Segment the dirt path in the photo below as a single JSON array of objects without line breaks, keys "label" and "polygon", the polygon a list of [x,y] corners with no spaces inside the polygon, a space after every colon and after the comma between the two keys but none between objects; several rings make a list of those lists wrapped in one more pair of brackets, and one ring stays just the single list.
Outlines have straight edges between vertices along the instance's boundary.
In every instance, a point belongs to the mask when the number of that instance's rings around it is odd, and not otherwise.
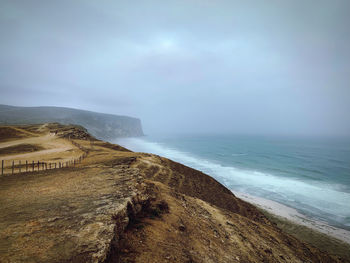
[{"label": "dirt path", "polygon": [[38,135],[32,132],[27,131],[23,129],[16,127],[12,127],[13,129],[26,134],[32,136],[36,136]]},{"label": "dirt path", "polygon": [[[0,261],[5,262],[140,262],[144,263],[183,262],[211,263],[252,262],[349,262],[328,255],[285,234],[271,224],[264,215],[251,205],[235,197],[229,190],[207,175],[201,172],[164,158],[155,155],[130,152],[119,146],[100,141],[91,141],[81,134],[85,131],[78,131],[77,136],[71,140],[89,152],[81,163],[60,169],[51,169],[25,173],[16,173],[0,177]],[[40,144],[45,150],[26,155],[44,160],[54,160],[75,157],[81,152],[70,140],[48,134],[56,128],[41,126],[36,138],[28,138],[31,143]],[[72,130],[64,129],[60,136],[68,138]],[[23,157],[23,152],[11,156]]]},{"label": "dirt path", "polygon": [[[43,148],[43,150],[32,152],[21,152],[20,150],[16,153],[8,154],[4,154],[0,156],[0,160],[5,160],[5,167],[10,167],[13,160],[16,163],[28,161],[37,161],[56,162],[57,160],[64,161],[70,160],[81,156],[83,152],[77,147],[72,144],[69,140],[58,137],[48,131],[45,133],[40,134],[36,134],[23,130],[25,132],[29,135],[30,133],[33,137],[23,139],[21,138],[1,143],[0,144],[0,148],[12,147],[13,146],[18,146],[22,144],[26,144],[37,145]],[[18,130],[22,131],[22,129]]]}]

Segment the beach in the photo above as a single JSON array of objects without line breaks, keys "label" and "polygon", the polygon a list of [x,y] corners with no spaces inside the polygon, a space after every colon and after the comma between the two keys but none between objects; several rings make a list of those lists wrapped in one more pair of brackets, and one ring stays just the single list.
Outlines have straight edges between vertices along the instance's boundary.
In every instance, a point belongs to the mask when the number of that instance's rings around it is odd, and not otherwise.
[{"label": "beach", "polygon": [[[238,198],[228,189],[213,178],[199,171],[156,155],[132,152],[117,145],[94,139],[81,128],[56,124],[2,127],[8,136],[0,147],[3,153],[2,157],[17,158],[22,156],[23,142],[38,145],[29,157],[36,158],[40,156],[47,163],[64,160],[68,153],[73,159],[80,150],[85,152],[84,158],[67,166],[55,168],[48,166],[34,171],[22,172],[16,168],[14,173],[7,173],[0,178],[0,222],[0,256],[3,262],[177,262],[279,262],[283,260],[289,262],[319,262],[324,259],[328,262],[345,262],[340,258],[341,254],[327,253],[285,233],[255,206]],[[46,151],[52,145],[62,146],[56,151],[54,156]],[[14,132],[19,135],[19,139],[10,138]],[[34,134],[26,134],[29,129]],[[344,254],[343,259],[350,258]],[[66,146],[72,150],[67,152]]]},{"label": "beach", "polygon": [[120,139],[116,142],[134,151],[148,152],[158,154],[179,162],[208,174],[223,184],[241,199],[256,206],[268,216],[278,227],[302,240],[330,253],[337,251],[346,257],[350,257],[350,231],[346,230],[348,226],[347,216],[349,211],[348,175],[347,158],[343,151],[348,151],[347,144],[336,144],[331,141],[315,141],[306,145],[304,140],[265,139],[246,137],[190,136],[151,136],[141,139]]},{"label": "beach", "polygon": [[274,201],[254,196],[244,193],[233,191],[234,194],[241,199],[250,203],[274,215],[288,220],[293,223],[305,226],[330,236],[338,239],[349,244],[350,244],[350,231],[349,231],[331,226],[325,222],[319,221],[308,217],[300,213],[295,209],[289,207]]}]

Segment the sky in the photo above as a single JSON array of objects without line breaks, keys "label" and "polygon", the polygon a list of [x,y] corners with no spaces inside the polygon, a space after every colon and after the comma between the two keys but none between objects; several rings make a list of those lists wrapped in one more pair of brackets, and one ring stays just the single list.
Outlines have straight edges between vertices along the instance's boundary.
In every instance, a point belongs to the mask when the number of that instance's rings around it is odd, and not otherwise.
[{"label": "sky", "polygon": [[57,1],[37,0],[0,0],[0,104],[23,106],[63,106],[141,118],[145,134],[170,132],[311,135],[350,135],[350,0],[247,0],[243,1],[229,0],[126,1],[64,0]]}]

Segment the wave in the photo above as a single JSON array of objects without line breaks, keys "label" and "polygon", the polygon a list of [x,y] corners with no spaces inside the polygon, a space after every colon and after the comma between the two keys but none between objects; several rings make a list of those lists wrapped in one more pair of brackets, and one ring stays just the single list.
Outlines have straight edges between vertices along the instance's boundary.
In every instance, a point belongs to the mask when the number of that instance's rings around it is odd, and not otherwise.
[{"label": "wave", "polygon": [[336,184],[312,181],[299,178],[291,177],[251,170],[246,170],[232,166],[225,166],[217,161],[206,159],[189,152],[183,152],[160,143],[150,142],[143,139],[135,138],[129,138],[116,141],[120,144],[135,151],[148,152],[163,156],[201,171],[212,176],[232,190],[243,192],[275,201],[294,208],[305,214],[307,214],[344,228],[350,228],[350,193],[341,191],[342,187]]},{"label": "wave", "polygon": [[233,156],[245,156],[249,154],[244,153],[234,153],[230,155]]}]

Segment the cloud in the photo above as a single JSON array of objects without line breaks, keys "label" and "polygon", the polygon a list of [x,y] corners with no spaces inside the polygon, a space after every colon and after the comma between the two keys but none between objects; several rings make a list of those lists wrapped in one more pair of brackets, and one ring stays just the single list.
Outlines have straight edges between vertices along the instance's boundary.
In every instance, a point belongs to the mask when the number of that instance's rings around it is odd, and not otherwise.
[{"label": "cloud", "polygon": [[[142,119],[147,133],[158,131],[170,132],[176,129],[186,132],[206,131],[211,132],[317,134],[350,134],[349,71],[350,51],[349,2],[345,0],[298,1],[200,1],[196,0],[171,2],[157,1],[141,1],[137,5],[127,2],[105,1],[66,1],[48,2],[36,0],[21,1],[15,0],[1,0],[0,5],[0,85],[2,93],[0,103],[31,105],[49,105],[79,107],[111,113],[137,116]],[[27,98],[14,96],[26,92],[31,95]]]}]

